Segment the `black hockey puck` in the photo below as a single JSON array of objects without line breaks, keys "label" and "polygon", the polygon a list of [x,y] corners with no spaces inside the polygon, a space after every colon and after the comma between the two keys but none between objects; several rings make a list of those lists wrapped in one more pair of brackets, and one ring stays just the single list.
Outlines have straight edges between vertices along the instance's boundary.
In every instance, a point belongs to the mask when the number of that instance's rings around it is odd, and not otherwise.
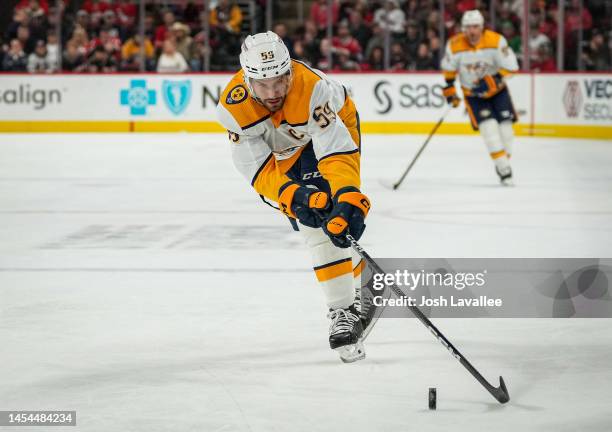
[{"label": "black hockey puck", "polygon": [[428,399],[429,409],[432,410],[436,410],[437,403],[437,399],[436,388],[429,388],[429,395]]}]

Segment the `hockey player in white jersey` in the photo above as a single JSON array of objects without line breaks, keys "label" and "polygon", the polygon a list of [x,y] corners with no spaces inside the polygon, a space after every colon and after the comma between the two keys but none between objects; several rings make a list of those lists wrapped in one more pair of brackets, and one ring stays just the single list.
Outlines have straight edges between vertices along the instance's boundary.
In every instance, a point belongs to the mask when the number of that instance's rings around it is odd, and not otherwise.
[{"label": "hockey player in white jersey", "polygon": [[236,167],[263,199],[276,202],[280,210],[289,217],[294,228],[302,233],[312,258],[314,271],[325,296],[331,321],[329,336],[330,347],[338,351],[343,361],[349,362],[363,358],[365,353],[359,339],[363,331],[354,284],[358,285],[364,264],[352,250],[345,236],[349,233],[358,240],[365,229],[364,220],[370,208],[370,201],[360,190],[360,151],[361,139],[358,113],[345,88],[322,73],[290,58],[287,48],[275,33],[267,32],[248,36],[243,44],[240,56],[241,70],[235,74],[221,95],[217,110],[219,120],[228,131],[233,160]]},{"label": "hockey player in white jersey", "polygon": [[458,74],[460,83],[465,99],[465,103],[473,129],[479,130],[494,162],[496,171],[503,185],[512,185],[512,170],[510,164],[514,135],[512,123],[518,120],[505,80],[518,70],[518,62],[514,53],[503,36],[484,27],[484,18],[478,10],[465,11],[462,20],[462,32],[454,36],[448,41],[441,65],[447,85],[443,90],[444,96],[453,107],[457,107],[460,102],[455,86],[455,80]]}]

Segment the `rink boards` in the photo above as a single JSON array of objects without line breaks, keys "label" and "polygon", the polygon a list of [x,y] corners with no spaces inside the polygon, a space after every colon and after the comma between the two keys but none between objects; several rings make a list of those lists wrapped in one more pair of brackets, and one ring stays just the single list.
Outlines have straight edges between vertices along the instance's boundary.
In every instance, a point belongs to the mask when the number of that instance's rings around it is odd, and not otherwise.
[{"label": "rink boards", "polygon": [[[215,106],[221,92],[230,78],[230,74],[186,74],[40,75],[5,74],[0,76],[0,132],[224,132],[216,120]],[[567,73],[563,74],[518,74],[508,82],[519,120],[515,128],[519,135],[612,139],[612,74]],[[343,83],[358,105],[363,133],[428,133],[447,108],[442,93],[443,80],[438,73],[388,73],[342,74],[333,74],[333,78]],[[473,134],[467,111],[462,107],[448,114],[439,132],[443,134]]]}]

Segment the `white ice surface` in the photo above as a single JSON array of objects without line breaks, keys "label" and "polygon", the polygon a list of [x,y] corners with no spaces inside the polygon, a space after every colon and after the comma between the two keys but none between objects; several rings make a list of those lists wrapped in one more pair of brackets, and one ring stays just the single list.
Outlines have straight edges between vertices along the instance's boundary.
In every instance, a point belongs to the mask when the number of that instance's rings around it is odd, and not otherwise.
[{"label": "white ice surface", "polygon": [[[299,237],[275,211],[264,205],[232,167],[225,135],[72,135],[0,135],[0,410],[77,410],[78,427],[52,430],[93,431],[441,431],[612,431],[612,320],[576,319],[437,320],[438,326],[493,383],[503,374],[513,400],[505,406],[498,405],[416,320],[381,320],[367,342],[367,360],[351,365],[342,364],[328,347],[324,304]],[[518,138],[513,161],[517,188],[500,188],[480,137],[437,136],[397,193],[381,186],[398,178],[424,136],[367,136],[363,137],[363,187],[374,205],[362,243],[374,257],[612,257],[612,141]],[[427,387],[438,388],[438,411],[427,410]]]}]

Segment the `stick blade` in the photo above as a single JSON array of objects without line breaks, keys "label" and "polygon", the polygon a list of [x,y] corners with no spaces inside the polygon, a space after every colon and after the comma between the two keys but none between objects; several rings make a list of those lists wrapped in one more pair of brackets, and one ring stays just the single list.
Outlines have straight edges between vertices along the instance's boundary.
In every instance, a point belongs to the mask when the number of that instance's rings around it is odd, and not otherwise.
[{"label": "stick blade", "polygon": [[379,179],[379,184],[381,184],[385,189],[393,191],[398,190],[396,189],[400,186],[399,185],[391,180],[385,179]]},{"label": "stick blade", "polygon": [[499,377],[500,381],[500,385],[499,387],[495,389],[495,392],[494,396],[499,402],[503,404],[508,402],[510,399],[510,397],[506,386],[504,380],[502,376]]}]

